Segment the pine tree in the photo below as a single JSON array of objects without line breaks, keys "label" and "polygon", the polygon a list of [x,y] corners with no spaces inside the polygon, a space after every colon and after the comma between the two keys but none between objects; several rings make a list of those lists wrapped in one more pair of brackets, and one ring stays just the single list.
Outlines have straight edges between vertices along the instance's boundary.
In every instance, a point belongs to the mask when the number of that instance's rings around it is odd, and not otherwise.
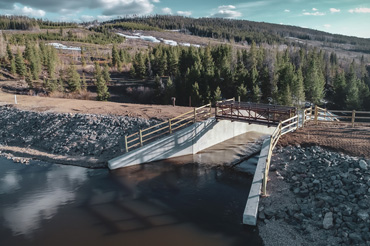
[{"label": "pine tree", "polygon": [[217,87],[215,91],[214,90],[213,101],[215,102],[220,101],[222,98],[222,94],[220,88],[221,87]]},{"label": "pine tree", "polygon": [[340,109],[344,109],[345,108],[346,88],[346,81],[345,77],[344,72],[339,72],[337,69],[333,82],[333,88],[334,90],[333,101],[336,106],[336,108]]},{"label": "pine tree", "polygon": [[297,106],[301,106],[302,104],[305,100],[304,84],[303,80],[304,81],[301,68],[298,68],[298,69],[294,77],[293,84],[293,90],[292,92],[294,101],[292,102]]},{"label": "pine tree", "polygon": [[10,65],[10,72],[13,76],[14,75],[17,73],[16,68],[15,58],[13,56],[12,59],[9,61],[11,62]]},{"label": "pine tree", "polygon": [[27,73],[27,69],[25,64],[24,61],[22,54],[20,51],[19,49],[15,57],[15,62],[16,70],[17,74],[23,77],[25,77]]},{"label": "pine tree", "polygon": [[28,69],[27,74],[25,81],[26,81],[30,89],[34,88],[34,85],[32,79],[32,75],[30,69]]},{"label": "pine tree", "polygon": [[193,106],[199,106],[202,102],[202,98],[199,91],[199,86],[197,82],[195,82],[192,86],[192,91],[191,95],[192,103]]},{"label": "pine tree", "polygon": [[237,87],[237,96],[240,96],[241,101],[246,101],[247,99],[247,88],[243,85],[245,84],[241,84],[241,85]]},{"label": "pine tree", "polygon": [[325,93],[324,86],[325,88],[325,81],[324,76],[319,66],[318,65],[317,58],[313,55],[312,55],[307,72],[305,79],[305,85],[306,97],[312,102],[316,104],[320,104],[322,98],[323,100]]},{"label": "pine tree", "polygon": [[67,76],[68,80],[67,82],[69,91],[72,92],[79,92],[81,89],[81,85],[80,76],[77,71],[75,65],[71,64],[68,68],[67,72]]},{"label": "pine tree", "polygon": [[109,99],[110,95],[109,91],[108,93],[108,88],[104,79],[102,75],[99,75],[96,80],[96,84],[95,84],[97,88],[97,100],[100,101],[107,101]]},{"label": "pine tree", "polygon": [[102,74],[104,79],[106,83],[106,84],[110,84],[110,79],[111,81],[110,75],[109,68],[107,64],[104,64],[103,72]]},{"label": "pine tree", "polygon": [[119,54],[115,45],[113,45],[112,50],[112,67],[117,67],[119,63],[120,59],[120,58]]},{"label": "pine tree", "polygon": [[7,53],[7,57],[10,62],[14,57],[11,49],[9,43],[7,43],[6,49]]}]

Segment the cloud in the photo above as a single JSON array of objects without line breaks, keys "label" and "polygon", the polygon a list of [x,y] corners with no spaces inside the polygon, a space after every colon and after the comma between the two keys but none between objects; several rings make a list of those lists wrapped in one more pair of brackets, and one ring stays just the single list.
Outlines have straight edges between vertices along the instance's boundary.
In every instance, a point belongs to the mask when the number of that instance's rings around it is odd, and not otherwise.
[{"label": "cloud", "polygon": [[289,13],[291,11],[288,9],[286,9],[283,11]]},{"label": "cloud", "polygon": [[312,11],[318,11],[318,9],[314,8],[312,8]]},{"label": "cloud", "polygon": [[161,10],[163,14],[173,15],[172,14],[172,10],[170,8],[166,7],[165,8],[161,8],[163,9]]},{"label": "cloud", "polygon": [[[48,0],[16,0],[15,2],[24,6],[28,6],[33,9],[41,9],[48,12],[56,13],[60,13],[64,10],[66,12],[75,12],[84,9],[88,9],[92,10],[97,9],[101,9],[103,15],[141,15],[148,14],[152,12],[154,8],[153,2],[156,3],[160,0],[64,0],[60,1]],[[0,0],[0,10],[8,10],[12,9],[13,4],[8,0]]]},{"label": "cloud", "polygon": [[160,0],[151,0],[155,3],[160,3]]},{"label": "cloud", "polygon": [[334,8],[330,8],[330,12],[333,13],[338,13],[342,10]]},{"label": "cloud", "polygon": [[176,13],[179,15],[185,16],[189,16],[193,13],[190,11],[177,11]]},{"label": "cloud", "polygon": [[354,9],[350,9],[349,12],[352,13],[370,13],[370,8],[358,8]]},{"label": "cloud", "polygon": [[218,12],[213,14],[212,13],[212,17],[223,18],[236,18],[241,16],[242,15],[241,12],[236,11],[234,10],[236,7],[232,5],[223,5],[218,7]]},{"label": "cloud", "polygon": [[134,15],[136,14],[139,15],[143,15],[151,13],[153,11],[154,5],[149,2],[151,1],[147,0],[99,0],[99,1],[104,3],[105,4],[101,6],[103,9],[102,15]]},{"label": "cloud", "polygon": [[323,26],[328,29],[331,28],[331,24],[324,24]]},{"label": "cloud", "polygon": [[310,16],[322,16],[327,15],[325,13],[321,12],[304,12],[303,15]]},{"label": "cloud", "polygon": [[5,10],[4,13],[10,15],[20,15],[32,17],[41,17],[45,16],[46,12],[44,10],[38,9],[34,9],[30,7],[26,6],[21,7],[15,4],[14,4],[12,9]]}]

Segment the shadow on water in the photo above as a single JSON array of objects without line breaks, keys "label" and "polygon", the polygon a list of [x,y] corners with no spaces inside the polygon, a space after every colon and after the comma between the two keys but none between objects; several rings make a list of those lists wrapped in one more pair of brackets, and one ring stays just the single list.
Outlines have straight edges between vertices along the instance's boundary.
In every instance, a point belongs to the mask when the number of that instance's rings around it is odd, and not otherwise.
[{"label": "shadow on water", "polygon": [[[170,160],[125,168],[112,172],[105,170],[93,170],[70,166],[62,166],[36,162],[26,165],[12,163],[5,159],[0,159],[0,245],[7,245],[157,245],[262,245],[256,228],[244,227],[241,222],[244,208],[253,176],[223,165],[249,151],[244,141],[244,148],[238,143],[221,154],[222,147],[216,146],[211,150],[202,151],[202,156],[187,156]],[[257,135],[247,141],[253,142],[259,137]]]}]

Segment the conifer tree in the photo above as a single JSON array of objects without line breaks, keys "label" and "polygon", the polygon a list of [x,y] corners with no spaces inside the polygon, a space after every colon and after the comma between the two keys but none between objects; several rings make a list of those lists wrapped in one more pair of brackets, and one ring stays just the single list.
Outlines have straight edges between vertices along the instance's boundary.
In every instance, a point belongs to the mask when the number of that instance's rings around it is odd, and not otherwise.
[{"label": "conifer tree", "polygon": [[70,64],[67,71],[67,80],[68,88],[70,92],[79,92],[81,89],[81,85],[80,76],[78,73],[74,64]]},{"label": "conifer tree", "polygon": [[26,66],[24,62],[24,60],[21,52],[20,51],[19,49],[15,57],[15,62],[16,70],[17,74],[23,77],[25,77],[27,73]]},{"label": "conifer tree", "polygon": [[222,94],[220,89],[221,88],[217,86],[216,90],[214,91],[213,100],[215,102],[220,101],[222,98]]},{"label": "conifer tree", "polygon": [[85,73],[83,73],[82,78],[81,89],[86,92],[87,90],[87,84],[86,80]]},{"label": "conifer tree", "polygon": [[243,85],[245,84],[241,84],[241,85],[237,87],[237,96],[240,96],[241,101],[246,101],[247,99],[247,88]]},{"label": "conifer tree", "polygon": [[110,78],[111,80],[110,75],[109,68],[107,64],[104,64],[103,72],[102,74],[104,79],[106,83],[107,84],[111,83],[110,82]]},{"label": "conifer tree", "polygon": [[197,106],[201,104],[202,102],[202,98],[200,94],[199,87],[198,83],[196,81],[192,86],[192,91],[191,95],[192,103],[193,106]]},{"label": "conifer tree", "polygon": [[11,49],[9,43],[7,43],[6,49],[7,53],[7,57],[10,62],[13,58],[14,57]]},{"label": "conifer tree", "polygon": [[16,68],[15,58],[13,56],[12,59],[10,61],[10,72],[13,76],[14,75],[17,73]]},{"label": "conifer tree", "polygon": [[112,50],[112,67],[117,67],[119,63],[120,58],[119,54],[115,45],[113,45]]}]

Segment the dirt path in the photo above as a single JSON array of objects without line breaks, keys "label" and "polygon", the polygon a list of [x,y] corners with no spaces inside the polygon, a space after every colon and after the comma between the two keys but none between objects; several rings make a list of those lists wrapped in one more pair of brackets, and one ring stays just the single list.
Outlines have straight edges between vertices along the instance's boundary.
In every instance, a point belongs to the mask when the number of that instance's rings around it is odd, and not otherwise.
[{"label": "dirt path", "polygon": [[295,132],[285,135],[279,140],[279,144],[283,146],[294,145],[299,144],[303,146],[312,145],[317,145],[349,154],[354,156],[370,158],[370,126],[355,126],[353,129],[350,124],[339,124],[335,125],[331,124],[322,124],[316,125],[310,124]]},{"label": "dirt path", "polygon": [[[193,109],[189,107],[174,106],[166,105],[154,105],[134,104],[107,102],[103,102],[84,100],[67,99],[32,96],[21,95],[17,95],[17,103],[16,107],[23,110],[40,111],[44,111],[62,113],[71,113],[94,114],[107,114],[124,116],[135,117],[139,117],[148,119],[152,118],[163,119],[163,120],[168,119],[189,111]],[[0,105],[10,104],[14,104],[14,95],[0,91]]]}]

